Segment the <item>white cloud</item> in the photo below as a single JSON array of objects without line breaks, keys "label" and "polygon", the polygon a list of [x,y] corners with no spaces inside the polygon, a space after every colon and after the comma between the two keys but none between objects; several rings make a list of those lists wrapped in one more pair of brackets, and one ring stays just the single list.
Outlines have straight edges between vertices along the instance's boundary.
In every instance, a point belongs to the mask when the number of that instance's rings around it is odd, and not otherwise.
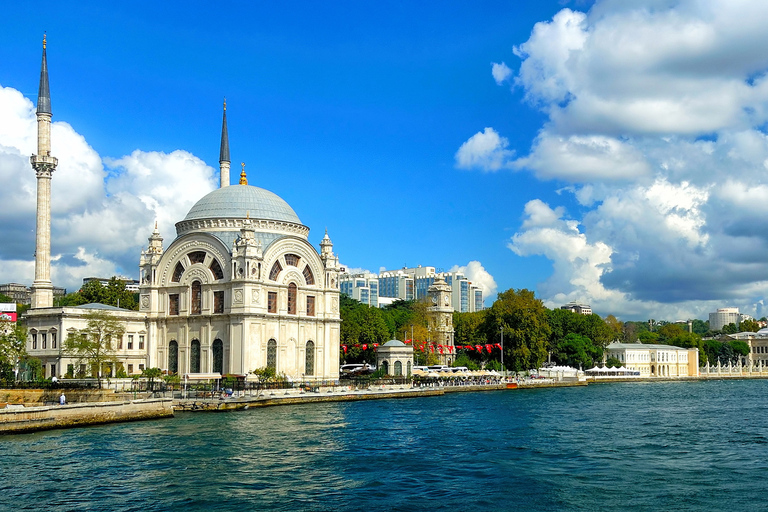
[{"label": "white cloud", "polygon": [[474,260],[469,262],[466,266],[454,266],[449,270],[452,272],[462,272],[468,280],[475,284],[482,286],[484,299],[495,299],[496,294],[498,287],[496,282],[492,275],[488,272],[479,261]]},{"label": "white cloud", "polygon": [[538,178],[570,182],[562,191],[573,194],[580,208],[570,220],[564,208],[537,200],[527,203],[523,223],[509,244],[518,255],[543,255],[553,262],[553,273],[539,288],[540,295],[553,306],[569,300],[589,301],[596,311],[634,318],[706,318],[707,312],[727,304],[750,314],[761,310],[768,284],[768,264],[764,256],[768,247],[768,139],[764,128],[768,115],[768,54],[762,50],[768,42],[768,11],[760,1],[636,0],[598,0],[586,14],[564,8],[549,21],[535,24],[529,39],[515,48],[514,53],[523,60],[513,82],[522,89],[528,102],[548,115],[528,154],[514,161],[513,167],[531,170]]},{"label": "white cloud", "polygon": [[492,128],[486,127],[483,132],[478,132],[461,145],[455,156],[456,166],[462,169],[480,169],[486,171],[496,171],[501,169],[510,167],[514,152],[508,149],[509,142],[506,138],[502,137]]},{"label": "white cloud", "polygon": [[[215,187],[214,170],[196,157],[184,151],[168,153],[138,151],[117,159],[104,158],[109,170],[104,167],[102,159],[68,123],[57,121],[52,124],[52,153],[59,161],[52,180],[52,280],[55,285],[77,290],[86,276],[136,275],[140,250],[145,246],[156,219],[166,240],[175,237],[174,223],[183,217],[195,201]],[[34,105],[13,88],[0,88],[0,179],[5,184],[0,190],[0,223],[4,225],[5,243],[0,244],[0,282],[32,283],[34,271],[36,182],[33,169],[29,163],[29,155],[36,152],[36,123]]]},{"label": "white cloud", "polygon": [[505,81],[513,74],[512,70],[503,62],[501,63],[492,63],[492,75],[497,85],[501,85]]}]

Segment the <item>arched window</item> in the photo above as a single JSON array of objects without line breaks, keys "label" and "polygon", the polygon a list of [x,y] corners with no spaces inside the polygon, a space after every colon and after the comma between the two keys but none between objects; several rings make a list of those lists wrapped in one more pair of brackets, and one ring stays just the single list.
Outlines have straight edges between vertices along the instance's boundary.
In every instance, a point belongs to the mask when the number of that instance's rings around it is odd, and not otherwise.
[{"label": "arched window", "polygon": [[314,375],[315,371],[315,347],[314,342],[310,340],[306,344],[306,354],[305,371],[305,375]]},{"label": "arched window", "polygon": [[314,277],[310,268],[308,264],[304,269],[303,271],[303,275],[305,279],[306,284],[309,285],[313,285],[314,283]]},{"label": "arched window", "polygon": [[298,267],[299,262],[300,258],[298,255],[294,254],[286,254],[284,257],[286,264],[290,266]]},{"label": "arched window", "polygon": [[174,339],[169,343],[168,356],[168,371],[173,374],[178,373],[178,344]]},{"label": "arched window", "polygon": [[199,263],[204,263],[206,255],[206,251],[197,251],[189,253],[188,257],[190,261],[190,263],[194,264]]},{"label": "arched window", "polygon": [[394,375],[397,376],[402,376],[402,362],[397,360],[394,364]]},{"label": "arched window", "polygon": [[171,281],[174,282],[180,282],[181,277],[184,271],[184,268],[181,262],[178,262],[174,270]]},{"label": "arched window", "polygon": [[389,365],[387,361],[386,360],[382,362],[382,366],[383,372],[385,375],[389,375]]},{"label": "arched window", "polygon": [[213,343],[212,347],[213,365],[212,372],[223,374],[223,343],[221,339],[216,339]]},{"label": "arched window", "polygon": [[202,292],[202,287],[200,281],[193,281],[191,285],[191,314],[201,314]]},{"label": "arched window", "polygon": [[192,340],[190,350],[190,373],[200,373],[201,359],[200,341],[195,339],[196,340]]},{"label": "arched window", "polygon": [[210,268],[215,280],[220,280],[224,278],[223,272],[222,268],[219,263],[216,259],[213,259],[209,268]]},{"label": "arched window", "polygon": [[267,360],[266,364],[267,368],[271,368],[275,370],[277,369],[277,342],[273,339],[269,339],[267,347]]},{"label": "arched window", "polygon": [[290,283],[288,287],[288,295],[287,304],[288,314],[293,314],[294,316],[297,312],[297,285],[294,283]]},{"label": "arched window", "polygon": [[282,268],[279,262],[280,261],[276,262],[275,262],[270,272],[269,280],[276,281],[279,274],[282,270]]}]

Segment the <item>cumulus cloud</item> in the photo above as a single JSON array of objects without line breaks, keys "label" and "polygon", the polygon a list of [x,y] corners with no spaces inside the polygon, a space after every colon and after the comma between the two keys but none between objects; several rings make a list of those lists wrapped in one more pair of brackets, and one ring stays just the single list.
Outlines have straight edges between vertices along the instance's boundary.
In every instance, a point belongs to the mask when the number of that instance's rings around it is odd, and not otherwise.
[{"label": "cumulus cloud", "polygon": [[479,261],[474,260],[469,262],[466,266],[455,266],[450,269],[451,272],[462,272],[468,280],[477,285],[482,286],[484,299],[491,298],[495,298],[498,287],[496,282],[492,275],[489,273]]},{"label": "cumulus cloud", "polygon": [[497,85],[500,85],[512,76],[512,70],[503,62],[501,63],[492,63],[492,75]]},{"label": "cumulus cloud", "polygon": [[508,243],[518,256],[543,255],[553,262],[553,274],[539,286],[539,294],[553,306],[572,300],[590,302],[596,311],[634,318],[703,318],[716,307],[735,306],[752,315],[762,310],[768,282],[768,267],[764,255],[768,245],[768,138],[764,129],[768,114],[768,54],[761,50],[768,42],[768,13],[760,1],[739,2],[682,0],[676,2],[599,0],[586,13],[564,8],[550,20],[535,24],[529,39],[513,49],[522,62],[512,81],[522,90],[529,105],[547,116],[528,153],[504,167],[530,170],[541,179],[570,183],[562,191],[572,194],[581,208],[569,218],[565,208],[535,200],[527,203],[521,227]]},{"label": "cumulus cloud", "polygon": [[[51,152],[59,161],[52,180],[52,282],[75,291],[86,276],[136,275],[140,250],[145,246],[156,219],[167,241],[175,236],[174,223],[182,218],[195,201],[215,187],[214,170],[196,157],[184,151],[169,153],[137,151],[120,158],[102,158],[73,127],[65,122],[57,121],[52,124]],[[32,283],[34,273],[36,181],[28,156],[36,151],[36,121],[34,104],[15,89],[0,86],[0,178],[4,184],[0,191],[0,217],[6,240],[0,247],[0,282]]]},{"label": "cumulus cloud", "polygon": [[501,169],[510,167],[514,152],[508,149],[509,143],[507,139],[500,136],[493,128],[487,127],[483,131],[477,133],[461,145],[455,156],[456,166],[461,169],[478,169],[486,171],[497,171]]}]

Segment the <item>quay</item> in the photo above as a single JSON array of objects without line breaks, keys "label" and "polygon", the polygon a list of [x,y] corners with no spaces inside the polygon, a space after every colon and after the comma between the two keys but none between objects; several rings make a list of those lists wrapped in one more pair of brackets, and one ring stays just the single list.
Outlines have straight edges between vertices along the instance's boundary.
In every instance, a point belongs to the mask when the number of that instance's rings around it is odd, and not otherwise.
[{"label": "quay", "polygon": [[171,399],[160,398],[123,401],[95,402],[76,403],[64,405],[22,406],[24,405],[11,404],[0,410],[0,434],[24,433],[45,430],[67,428],[110,423],[134,421],[174,417],[174,413]]}]

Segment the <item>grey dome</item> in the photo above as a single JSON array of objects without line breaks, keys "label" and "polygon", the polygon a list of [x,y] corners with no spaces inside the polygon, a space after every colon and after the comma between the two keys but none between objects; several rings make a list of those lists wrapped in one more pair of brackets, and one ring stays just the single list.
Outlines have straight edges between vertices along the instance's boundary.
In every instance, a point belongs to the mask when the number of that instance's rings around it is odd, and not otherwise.
[{"label": "grey dome", "polygon": [[281,198],[272,192],[258,187],[247,185],[233,185],[214,190],[199,200],[190,210],[184,220],[191,220],[217,218],[245,218],[247,214],[254,219],[261,219],[282,221],[301,224],[300,220],[292,208]]},{"label": "grey dome", "polygon": [[388,347],[395,347],[406,346],[404,342],[394,339],[385,343],[383,346]]}]

